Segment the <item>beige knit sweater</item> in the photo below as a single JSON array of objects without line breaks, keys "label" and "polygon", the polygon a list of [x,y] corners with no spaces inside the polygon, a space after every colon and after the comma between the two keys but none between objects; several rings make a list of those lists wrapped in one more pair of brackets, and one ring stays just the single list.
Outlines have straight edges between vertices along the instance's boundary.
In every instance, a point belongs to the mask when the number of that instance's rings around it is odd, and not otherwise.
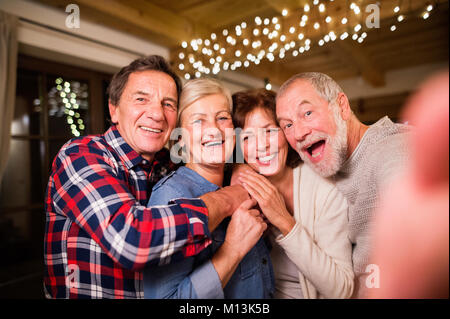
[{"label": "beige knit sweater", "polygon": [[[370,272],[366,272],[371,249],[371,241],[370,230],[374,211],[378,204],[379,193],[384,184],[388,183],[391,178],[400,173],[407,158],[407,137],[411,132],[410,126],[399,124],[394,124],[387,116],[369,127],[355,150],[335,177],[336,185],[349,202],[349,234],[353,247],[353,265],[356,279],[353,297],[358,298],[366,298],[368,291],[365,280]],[[380,277],[383,272],[380,268]]]},{"label": "beige knit sweater", "polygon": [[349,298],[352,294],[354,282],[354,277],[352,267],[352,247],[348,235],[348,206],[344,197],[332,182],[321,177],[306,165],[303,164],[293,170],[294,185],[293,189],[294,199],[294,217],[297,225],[284,237],[274,229],[275,240],[284,250],[289,259],[297,266],[300,286],[302,294],[305,299],[327,298]]}]

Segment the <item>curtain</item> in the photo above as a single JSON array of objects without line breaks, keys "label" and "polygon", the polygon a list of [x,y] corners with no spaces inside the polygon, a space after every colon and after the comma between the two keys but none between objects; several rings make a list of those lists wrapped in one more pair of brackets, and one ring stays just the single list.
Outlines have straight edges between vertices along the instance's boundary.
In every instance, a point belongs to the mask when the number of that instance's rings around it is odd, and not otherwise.
[{"label": "curtain", "polygon": [[17,55],[18,47],[17,36],[18,18],[0,10],[0,181],[1,181],[8,159],[10,142],[11,124],[13,118],[15,101],[16,88]]}]

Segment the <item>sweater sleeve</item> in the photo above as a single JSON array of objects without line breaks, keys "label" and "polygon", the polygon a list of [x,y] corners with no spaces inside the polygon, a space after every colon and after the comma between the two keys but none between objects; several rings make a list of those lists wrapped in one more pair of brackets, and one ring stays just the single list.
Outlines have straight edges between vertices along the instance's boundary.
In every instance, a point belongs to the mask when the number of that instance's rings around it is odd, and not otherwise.
[{"label": "sweater sleeve", "polygon": [[313,235],[298,221],[290,233],[284,237],[280,237],[276,240],[284,249],[289,258],[294,262],[301,272],[316,289],[322,295],[326,298],[349,298],[352,294],[354,284],[353,280],[354,276],[352,268],[352,250],[351,243],[348,237],[348,209],[347,202],[334,186],[321,196],[315,196],[314,203],[306,206],[316,210],[306,214],[314,214],[314,231]]}]

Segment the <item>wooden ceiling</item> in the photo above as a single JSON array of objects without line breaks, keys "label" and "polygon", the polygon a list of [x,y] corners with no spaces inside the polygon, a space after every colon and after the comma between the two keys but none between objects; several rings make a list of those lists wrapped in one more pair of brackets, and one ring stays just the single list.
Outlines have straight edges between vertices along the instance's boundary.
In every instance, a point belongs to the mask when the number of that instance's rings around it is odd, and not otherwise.
[{"label": "wooden ceiling", "polygon": [[[381,27],[367,30],[367,37],[362,44],[351,39],[331,41],[322,46],[317,45],[317,41],[324,35],[310,27],[308,32],[312,42],[310,50],[295,57],[288,53],[284,59],[276,59],[272,62],[263,58],[259,64],[236,70],[262,79],[269,78],[272,83],[279,85],[296,72],[317,71],[326,73],[338,80],[361,75],[367,82],[376,87],[384,85],[386,72],[392,70],[424,64],[448,61],[448,1],[411,0],[353,1],[345,0],[323,1],[329,8],[329,12],[324,12],[333,18],[348,13],[349,3],[354,2],[360,6],[362,13],[368,4],[376,3],[380,4]],[[306,3],[313,7],[313,0],[131,0],[77,0],[82,18],[129,33],[168,47],[172,50],[171,58],[176,68],[182,41],[209,37],[213,32],[219,34],[223,29],[234,30],[235,26],[242,22],[253,23],[256,16],[263,18],[280,17],[284,28],[289,25],[297,25]],[[43,3],[63,9],[73,0],[36,0]],[[428,4],[434,4],[429,19],[424,20],[421,16]],[[406,18],[403,22],[397,22],[397,17],[402,12]],[[398,5],[402,8],[400,13],[395,13],[392,9]],[[389,29],[392,23],[398,27],[394,32]],[[288,9],[288,16],[282,16],[282,9]],[[263,48],[268,45],[264,41]],[[185,73],[178,70],[182,76]]]}]

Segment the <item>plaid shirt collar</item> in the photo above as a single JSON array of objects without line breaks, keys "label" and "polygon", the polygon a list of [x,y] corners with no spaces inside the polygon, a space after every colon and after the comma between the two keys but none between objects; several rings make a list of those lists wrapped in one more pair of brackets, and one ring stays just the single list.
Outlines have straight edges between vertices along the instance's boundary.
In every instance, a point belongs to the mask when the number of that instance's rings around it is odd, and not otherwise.
[{"label": "plaid shirt collar", "polygon": [[107,142],[118,154],[120,158],[125,164],[128,169],[130,169],[139,164],[143,162],[145,159],[133,149],[131,147],[124,139],[119,132],[116,125],[112,125],[105,133],[104,135]]}]

